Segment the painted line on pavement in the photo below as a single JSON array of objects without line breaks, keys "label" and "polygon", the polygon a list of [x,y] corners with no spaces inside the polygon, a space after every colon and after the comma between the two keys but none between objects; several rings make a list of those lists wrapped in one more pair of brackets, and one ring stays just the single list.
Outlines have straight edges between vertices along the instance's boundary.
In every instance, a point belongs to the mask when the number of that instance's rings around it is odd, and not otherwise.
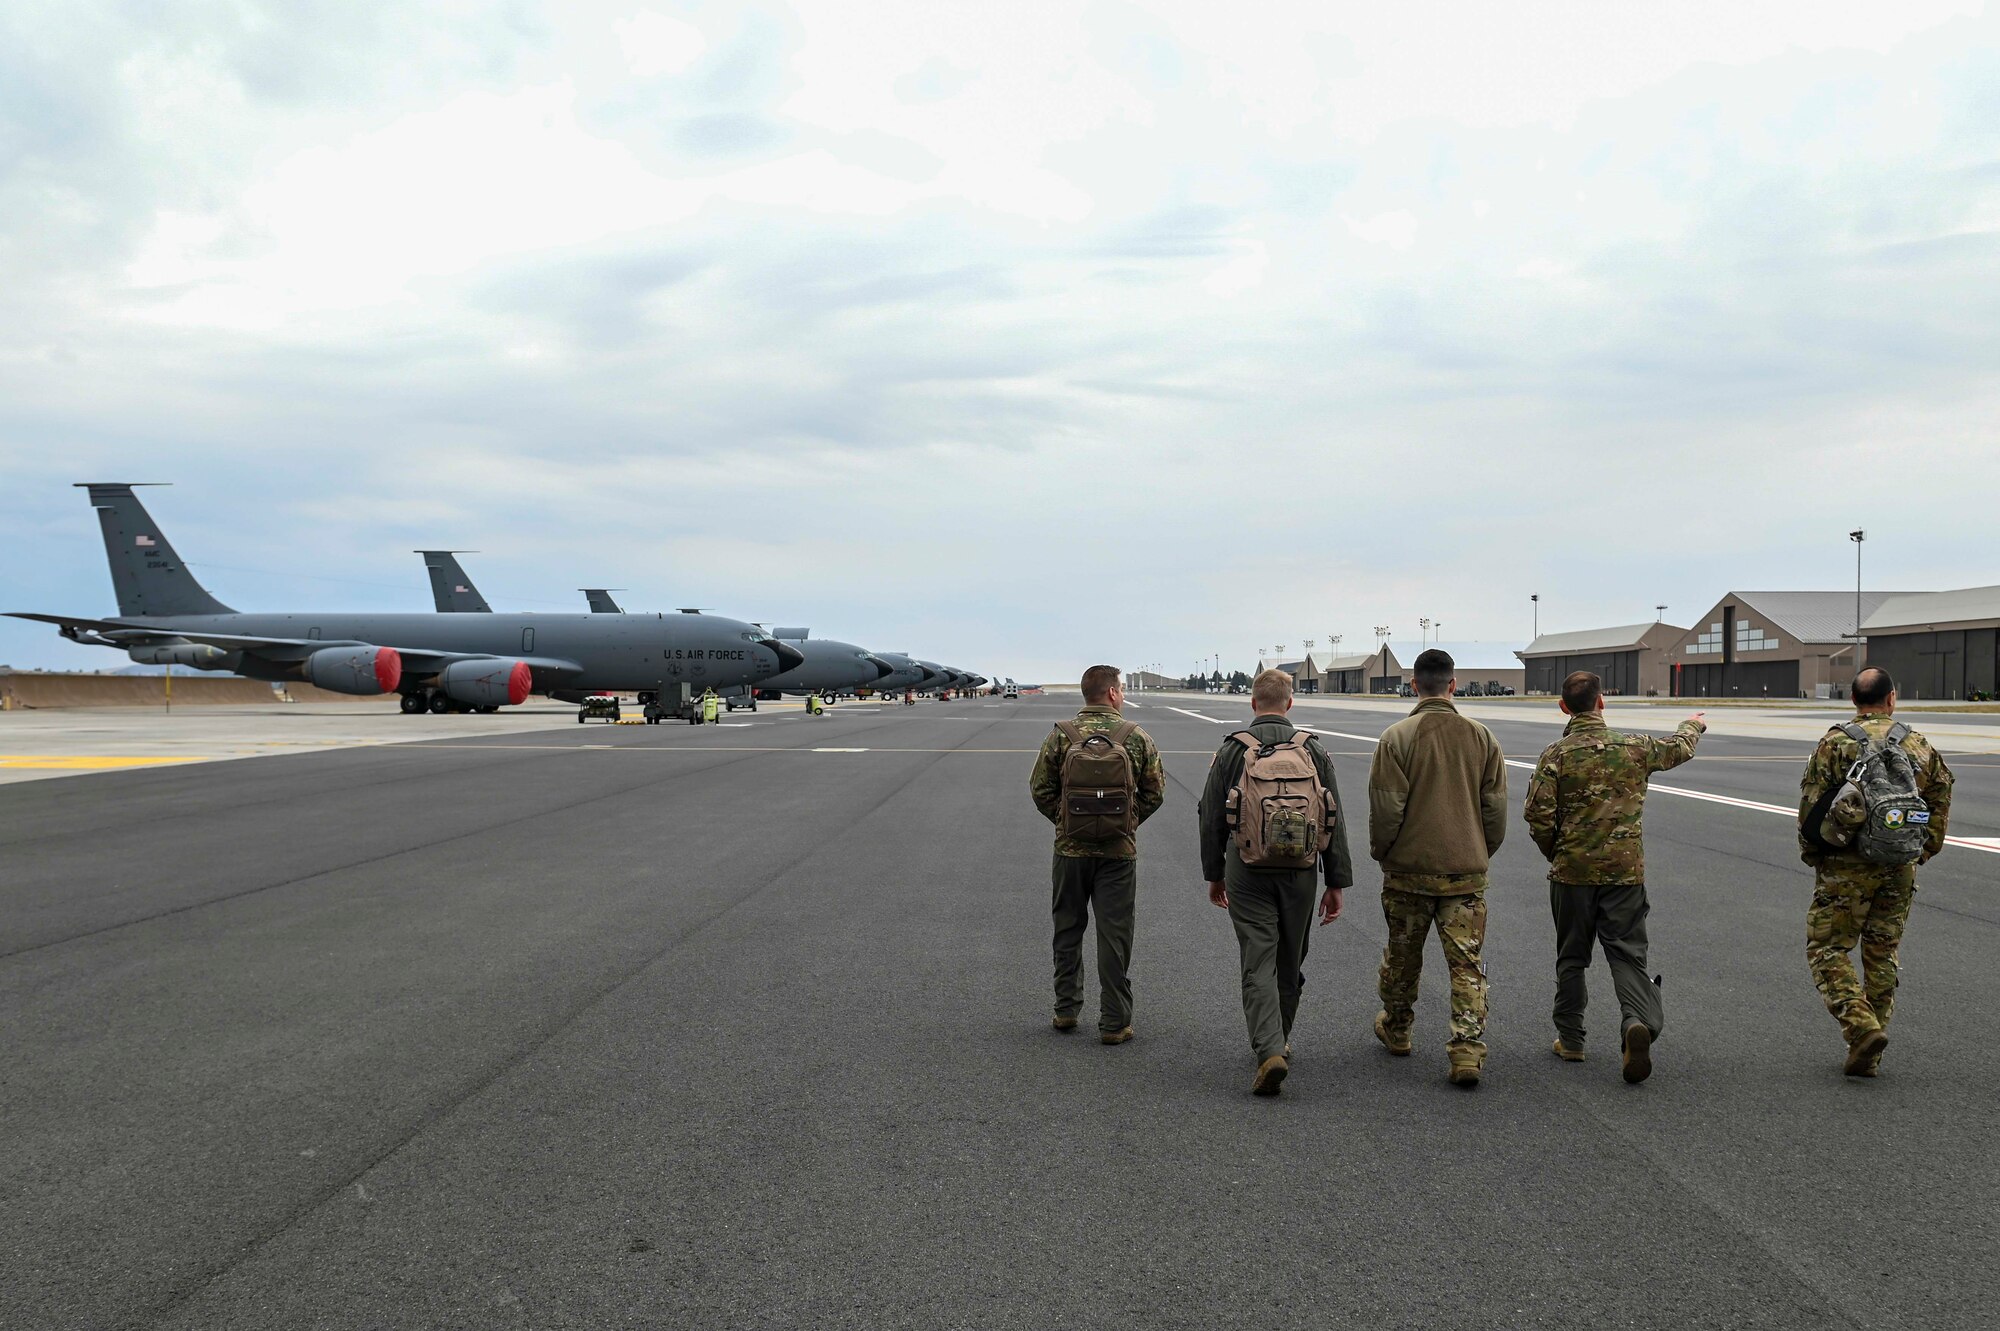
[{"label": "painted line on pavement", "polygon": [[1167,710],[1171,710],[1196,719],[1215,724],[1230,724],[1226,720],[1207,716],[1184,708],[1168,706]]},{"label": "painted line on pavement", "polygon": [[0,769],[39,770],[107,770],[120,768],[208,761],[207,755],[165,756],[53,755],[0,755]]}]

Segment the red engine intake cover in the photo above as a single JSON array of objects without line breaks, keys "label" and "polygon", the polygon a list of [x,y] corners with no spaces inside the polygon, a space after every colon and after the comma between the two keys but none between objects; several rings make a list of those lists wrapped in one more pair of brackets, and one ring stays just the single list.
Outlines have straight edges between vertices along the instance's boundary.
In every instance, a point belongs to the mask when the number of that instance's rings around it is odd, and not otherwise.
[{"label": "red engine intake cover", "polygon": [[516,661],[508,678],[508,697],[509,705],[519,705],[525,702],[530,695],[532,684],[532,673],[526,662]]},{"label": "red engine intake cover", "polygon": [[397,690],[402,675],[403,667],[399,652],[389,648],[379,648],[376,653],[374,661],[374,671],[376,680],[385,694]]}]

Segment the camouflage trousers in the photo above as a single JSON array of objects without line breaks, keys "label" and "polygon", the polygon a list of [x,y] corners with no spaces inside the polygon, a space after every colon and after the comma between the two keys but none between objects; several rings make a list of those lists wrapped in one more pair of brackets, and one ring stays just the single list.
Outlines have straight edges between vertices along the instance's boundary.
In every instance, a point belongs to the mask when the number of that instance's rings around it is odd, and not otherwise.
[{"label": "camouflage trousers", "polygon": [[1488,913],[1483,893],[1453,896],[1435,896],[1384,888],[1382,897],[1388,937],[1379,975],[1380,996],[1391,1033],[1406,1036],[1412,1024],[1422,968],[1425,940],[1435,926],[1450,980],[1451,1053],[1483,1060],[1486,1050],[1483,1039],[1487,1002],[1487,981],[1481,956]]},{"label": "camouflage trousers", "polygon": [[[1850,1045],[1865,1034],[1889,1024],[1899,977],[1898,949],[1913,902],[1916,887],[1914,866],[1886,867],[1822,863],[1816,870],[1814,894],[1807,915],[1806,955],[1814,983]],[[1848,954],[1859,945],[1862,975],[1858,975]]]}]

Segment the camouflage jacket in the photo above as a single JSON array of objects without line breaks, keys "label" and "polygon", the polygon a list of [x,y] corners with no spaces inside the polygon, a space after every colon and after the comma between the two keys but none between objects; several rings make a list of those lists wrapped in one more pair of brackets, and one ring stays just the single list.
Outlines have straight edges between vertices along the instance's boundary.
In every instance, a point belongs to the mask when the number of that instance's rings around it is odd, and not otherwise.
[{"label": "camouflage jacket", "polygon": [[[1309,870],[1264,870],[1244,867],[1232,852],[1232,835],[1227,822],[1228,791],[1241,780],[1247,749],[1233,737],[1225,738],[1213,759],[1198,808],[1199,837],[1204,879],[1221,882],[1232,865],[1239,873],[1309,873]],[[1308,735],[1306,746],[1326,790],[1332,794],[1337,811],[1328,848],[1320,856],[1320,872],[1327,887],[1346,889],[1354,884],[1347,830],[1349,812],[1341,802],[1332,760],[1318,739]],[[1297,727],[1281,714],[1258,714],[1245,729],[1262,742],[1285,742],[1297,732]]]},{"label": "camouflage jacket", "polygon": [[[1835,726],[1821,740],[1808,762],[1801,783],[1799,851],[1804,862],[1817,868],[1851,870],[1864,876],[1897,872],[1897,868],[1873,864],[1857,854],[1830,851],[1808,842],[1802,830],[1808,813],[1828,789],[1839,786],[1859,756],[1860,745]],[[1954,777],[1931,744],[1912,729],[1902,743],[1917,769],[1919,793],[1931,810],[1931,821],[1920,863],[1938,854],[1945,842]],[[1888,713],[1859,713],[1855,718],[1872,737],[1881,738],[1896,721]]]},{"label": "camouflage jacket", "polygon": [[[1164,800],[1164,767],[1157,747],[1143,729],[1134,728],[1125,743],[1132,764],[1136,787],[1136,813],[1141,823],[1159,809]],[[1061,812],[1060,775],[1069,740],[1054,728],[1042,744],[1030,776],[1030,794],[1038,810],[1053,823],[1059,823]],[[1136,842],[1131,838],[1103,841],[1087,841],[1058,835],[1055,840],[1056,854],[1084,858],[1137,858]],[[1087,731],[1113,729],[1125,720],[1115,709],[1102,704],[1085,706],[1075,719]]]},{"label": "camouflage jacket", "polygon": [[1643,885],[1645,877],[1642,822],[1648,779],[1652,773],[1673,768],[1691,759],[1704,727],[1694,720],[1683,721],[1672,735],[1662,739],[1611,730],[1597,712],[1572,717],[1562,737],[1545,749],[1538,762],[1526,796],[1525,816],[1532,838],[1550,863],[1549,880],[1571,886]]}]

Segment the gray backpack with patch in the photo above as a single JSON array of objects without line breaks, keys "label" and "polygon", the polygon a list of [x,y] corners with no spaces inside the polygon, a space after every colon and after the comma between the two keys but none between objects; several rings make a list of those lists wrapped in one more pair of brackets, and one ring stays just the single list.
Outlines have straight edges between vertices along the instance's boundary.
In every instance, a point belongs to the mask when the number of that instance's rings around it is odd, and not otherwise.
[{"label": "gray backpack with patch", "polygon": [[1858,723],[1848,723],[1838,728],[1860,746],[1860,753],[1831,801],[1821,838],[1833,848],[1850,850],[1871,863],[1888,866],[1912,865],[1920,858],[1928,835],[1931,813],[1919,791],[1916,766],[1902,742],[1911,732],[1901,723],[1893,724],[1880,741],[1875,739]]}]

